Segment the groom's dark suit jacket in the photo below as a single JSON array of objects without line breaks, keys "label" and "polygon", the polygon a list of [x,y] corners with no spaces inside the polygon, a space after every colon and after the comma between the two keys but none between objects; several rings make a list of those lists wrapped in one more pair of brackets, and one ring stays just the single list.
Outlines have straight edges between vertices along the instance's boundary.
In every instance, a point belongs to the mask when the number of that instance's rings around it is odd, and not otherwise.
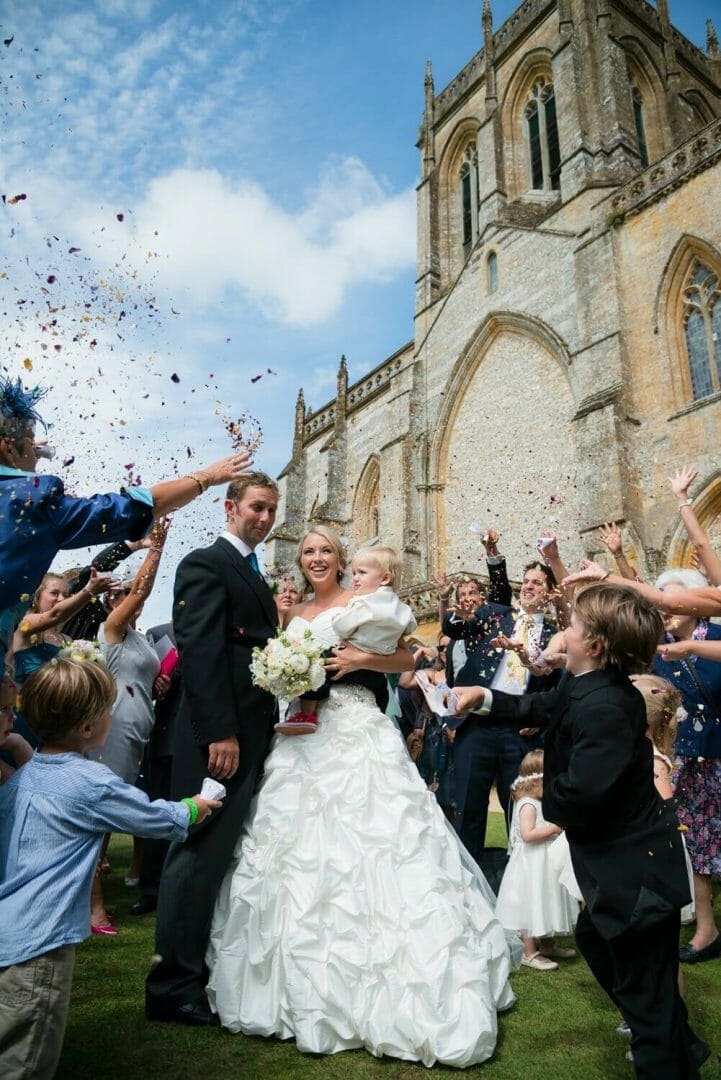
[{"label": "groom's dark suit jacket", "polygon": [[211,920],[217,894],[235,848],[268,749],[276,713],[275,697],[252,685],[250,667],[253,645],[264,646],[277,630],[278,619],[274,601],[268,586],[231,543],[221,537],[210,547],[192,552],[181,562],[176,575],[173,621],[180,658],[183,692],[177,716],[171,786],[174,799],[197,794],[208,771],[208,744],[237,736],[239,743],[239,767],[232,777],[222,781],[228,792],[221,808],[201,825],[191,828],[187,841],[170,845],[160,884],[156,926],[156,952],[162,958],[151,970],[146,984],[147,1006],[157,1010],[172,1005],[196,1003],[203,998],[207,975],[205,960]]},{"label": "groom's dark suit jacket", "polygon": [[[194,756],[197,763],[202,762],[201,782],[205,773],[206,749],[209,743],[237,736],[240,748],[239,768],[232,786],[257,773],[267,752],[275,715],[275,699],[268,693],[252,684],[250,666],[253,646],[263,647],[278,630],[278,615],[272,595],[265,581],[227,540],[220,536],[212,546],[192,552],[179,565],[176,577],[173,613],[173,623],[180,656],[183,690],[176,727],[181,734],[182,747],[189,745],[182,735],[189,732],[201,753]],[[181,765],[177,775],[187,784],[191,780]]]},{"label": "groom's dark suit jacket", "polygon": [[575,874],[594,926],[603,938],[610,939],[631,928],[652,925],[690,901],[690,891],[678,821],[671,807],[657,793],[653,782],[652,745],[646,734],[646,711],[642,695],[620,671],[612,667],[575,677],[566,674],[555,691],[516,696],[494,691],[491,712],[480,723],[541,727],[545,732],[543,810],[546,819],[566,828]]}]

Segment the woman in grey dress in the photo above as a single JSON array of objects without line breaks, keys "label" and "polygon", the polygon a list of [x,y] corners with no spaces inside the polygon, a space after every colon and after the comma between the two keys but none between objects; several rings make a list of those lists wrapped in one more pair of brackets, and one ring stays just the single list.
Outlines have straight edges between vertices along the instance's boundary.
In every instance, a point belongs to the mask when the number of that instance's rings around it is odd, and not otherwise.
[{"label": "woman in grey dress", "polygon": [[[168,681],[160,673],[160,663],[155,650],[144,635],[135,629],[135,623],[154,584],[169,525],[166,519],[157,521],[149,537],[150,543],[144,560],[131,585],[111,588],[107,595],[106,604],[110,613],[99,629],[98,638],[105,663],[117,683],[117,696],[111,712],[112,725],[104,747],[87,755],[103,763],[126,782],[135,784],[154,722],[153,699],[167,692]],[[105,909],[100,878],[97,874],[91,897],[91,924],[93,933],[114,937],[117,932]]]}]

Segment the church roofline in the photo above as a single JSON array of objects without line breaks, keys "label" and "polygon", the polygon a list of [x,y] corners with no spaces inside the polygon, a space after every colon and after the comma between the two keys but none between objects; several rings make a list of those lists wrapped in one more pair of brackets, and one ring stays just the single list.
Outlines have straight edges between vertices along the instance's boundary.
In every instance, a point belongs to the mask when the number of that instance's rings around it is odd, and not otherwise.
[{"label": "church roofline", "polygon": [[[347,387],[347,413],[352,412],[389,385],[390,381],[401,369],[401,357],[415,346],[412,338],[374,368],[367,372],[359,379]],[[337,397],[334,397],[318,409],[307,413],[303,427],[303,443],[307,444],[328,430],[335,422]]]},{"label": "church roofline", "polygon": [[[493,35],[494,61],[497,65],[504,54],[540,20],[556,4],[557,0],[525,0],[499,28]],[[435,126],[439,124],[465,95],[481,83],[486,71],[484,50],[482,47],[435,98]]]},{"label": "church roofline", "polygon": [[[494,61],[497,66],[507,52],[557,5],[558,0],[524,0],[493,35]],[[461,100],[480,85],[485,77],[486,69],[484,49],[482,47],[434,98],[434,128],[438,127]],[[611,0],[611,6],[650,32],[661,41],[662,35],[657,9],[645,0]],[[682,34],[675,26],[671,25],[671,34],[675,51],[694,68],[695,72],[712,86],[718,86],[711,74],[707,57],[703,50]]]},{"label": "church roofline", "polygon": [[[612,6],[627,15],[631,20],[642,24],[644,28],[658,36],[659,43],[663,37],[657,8],[645,0],[612,0]],[[701,65],[704,74],[708,75],[708,63],[704,51],[683,35],[675,26],[671,23],[671,34],[675,48],[683,55]]]}]

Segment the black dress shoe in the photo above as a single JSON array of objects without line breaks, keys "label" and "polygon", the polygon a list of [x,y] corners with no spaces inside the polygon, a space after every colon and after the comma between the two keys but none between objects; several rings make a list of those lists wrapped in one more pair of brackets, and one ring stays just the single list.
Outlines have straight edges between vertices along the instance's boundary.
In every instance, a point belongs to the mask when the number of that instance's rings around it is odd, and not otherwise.
[{"label": "black dress shoe", "polygon": [[146,1018],[153,1021],[181,1023],[192,1026],[219,1026],[219,1017],[212,1012],[206,1000],[202,999],[186,1003],[175,1003],[168,1001],[153,1001],[146,998]]},{"label": "black dress shoe", "polygon": [[696,1067],[700,1068],[710,1056],[711,1050],[708,1044],[702,1040],[698,1039],[690,1045],[689,1049],[691,1058]]},{"label": "black dress shoe", "polygon": [[719,933],[714,941],[707,946],[700,949],[697,949],[690,944],[682,946],[679,951],[679,958],[682,962],[692,964],[703,962],[721,957],[721,933]]},{"label": "black dress shoe", "polygon": [[153,912],[157,909],[157,898],[149,895],[143,895],[140,900],[136,901],[130,908],[130,914],[134,916],[138,916]]}]

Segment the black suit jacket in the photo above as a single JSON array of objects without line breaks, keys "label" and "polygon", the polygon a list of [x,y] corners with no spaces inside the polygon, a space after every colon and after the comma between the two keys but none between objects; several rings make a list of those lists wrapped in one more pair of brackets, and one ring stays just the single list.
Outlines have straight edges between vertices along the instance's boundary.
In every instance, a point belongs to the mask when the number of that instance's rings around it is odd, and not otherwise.
[{"label": "black suit jacket", "polygon": [[[455,677],[455,686],[490,686],[503,657],[503,651],[491,645],[491,641],[501,633],[511,638],[519,612],[509,606],[489,603],[478,608],[472,618],[464,622],[453,615],[446,616],[443,625],[443,632],[453,639],[463,638],[467,643],[467,662]],[[546,690],[556,685],[560,676],[555,672],[546,676],[530,676],[526,692]],[[540,639],[541,649],[546,646],[558,627],[550,620],[544,619]]]},{"label": "black suit jacket", "polygon": [[612,667],[577,677],[566,675],[554,691],[516,696],[494,691],[490,714],[478,722],[539,727],[545,731],[543,810],[545,819],[565,827],[576,877],[593,922],[602,936],[609,939],[632,927],[649,926],[690,901],[690,891],[678,821],[672,808],[660,798],[653,783],[652,744],[646,736],[646,712],[643,697],[624,674]]},{"label": "black suit jacket", "polygon": [[236,735],[240,745],[239,779],[258,769],[266,753],[276,713],[275,697],[252,684],[250,670],[253,645],[263,646],[278,630],[277,610],[271,593],[263,578],[253,570],[231,543],[221,537],[212,546],[192,552],[180,564],[176,574],[173,613],[173,624],[179,652],[183,687],[177,722],[179,728],[190,725],[196,743],[201,746]]}]

